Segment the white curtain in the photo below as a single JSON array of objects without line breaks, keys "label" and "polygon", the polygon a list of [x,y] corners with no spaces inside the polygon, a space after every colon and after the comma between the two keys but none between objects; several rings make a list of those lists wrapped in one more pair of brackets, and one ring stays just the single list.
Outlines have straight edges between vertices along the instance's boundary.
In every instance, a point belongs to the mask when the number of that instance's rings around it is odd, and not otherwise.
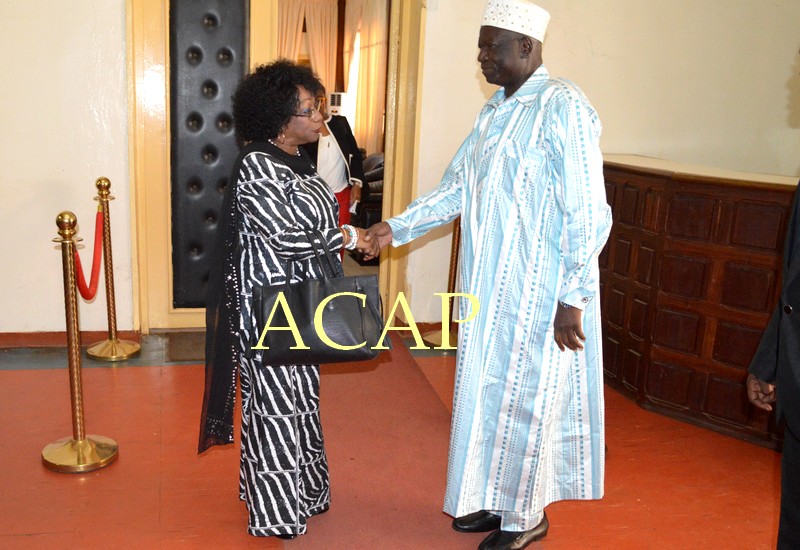
[{"label": "white curtain", "polygon": [[[346,4],[343,45],[344,77],[348,78],[356,34],[360,33],[359,69],[357,90],[344,90],[356,93],[355,126],[353,130],[358,144],[370,154],[384,151],[384,122],[388,36],[388,0],[348,0]],[[306,20],[312,66],[329,92],[335,91],[335,82],[337,18],[337,0],[279,0],[279,55],[296,61],[300,48],[303,20]]]},{"label": "white curtain", "polygon": [[365,3],[360,0],[363,6],[360,27],[360,54],[356,111],[356,127],[354,131],[358,144],[366,149],[369,154],[384,151],[384,123],[388,38],[388,0],[371,0]]},{"label": "white curtain", "polygon": [[345,14],[343,44],[343,73],[346,82],[350,73],[350,65],[352,58],[356,35],[359,31],[359,27],[364,9],[365,0],[347,0],[346,5]]},{"label": "white curtain", "polygon": [[[329,93],[335,91],[336,65],[338,6],[337,0],[305,0],[305,13],[306,27],[309,45],[309,55],[312,67]],[[304,3],[297,0],[298,4]]]},{"label": "white curtain", "polygon": [[305,0],[279,0],[279,22],[278,45],[278,56],[294,61],[297,60],[300,50],[305,9]]}]

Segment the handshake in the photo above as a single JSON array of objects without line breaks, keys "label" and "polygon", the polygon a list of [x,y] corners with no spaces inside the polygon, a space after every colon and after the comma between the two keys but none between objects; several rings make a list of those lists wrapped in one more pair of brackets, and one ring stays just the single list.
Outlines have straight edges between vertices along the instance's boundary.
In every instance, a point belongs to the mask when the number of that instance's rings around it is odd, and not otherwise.
[{"label": "handshake", "polygon": [[363,257],[366,260],[370,260],[378,256],[381,250],[392,242],[393,233],[390,225],[385,222],[379,222],[367,229],[357,228],[358,238],[355,248]]}]

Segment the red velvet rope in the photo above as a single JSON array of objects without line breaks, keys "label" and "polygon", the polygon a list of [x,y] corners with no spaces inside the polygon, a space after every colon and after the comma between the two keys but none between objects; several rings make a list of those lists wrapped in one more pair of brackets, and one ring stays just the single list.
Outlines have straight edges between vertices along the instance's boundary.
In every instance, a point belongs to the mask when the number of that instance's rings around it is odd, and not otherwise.
[{"label": "red velvet rope", "polygon": [[95,296],[97,291],[99,279],[100,265],[100,260],[102,256],[103,224],[103,213],[99,208],[96,216],[95,231],[94,250],[90,285],[87,287],[83,270],[77,248],[75,251],[75,261],[77,276],[77,287],[82,297],[87,301],[92,300]]}]

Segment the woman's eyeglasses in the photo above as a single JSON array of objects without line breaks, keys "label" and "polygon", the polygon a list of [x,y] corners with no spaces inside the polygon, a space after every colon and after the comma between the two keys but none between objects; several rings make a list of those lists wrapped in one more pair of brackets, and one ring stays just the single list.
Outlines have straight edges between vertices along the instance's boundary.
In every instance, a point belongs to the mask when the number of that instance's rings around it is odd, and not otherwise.
[{"label": "woman's eyeglasses", "polygon": [[298,112],[294,113],[294,116],[301,117],[312,117],[316,113],[322,113],[326,104],[326,100],[323,96],[315,99],[315,103],[313,108],[306,108]]}]

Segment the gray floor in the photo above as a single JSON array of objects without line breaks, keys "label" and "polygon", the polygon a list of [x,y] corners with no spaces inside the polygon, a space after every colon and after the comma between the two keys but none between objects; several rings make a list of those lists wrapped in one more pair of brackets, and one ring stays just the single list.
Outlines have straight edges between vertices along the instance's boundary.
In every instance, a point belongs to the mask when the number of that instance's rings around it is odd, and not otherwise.
[{"label": "gray floor", "polygon": [[[44,348],[18,348],[0,349],[0,370],[32,370],[41,369],[68,368],[68,357],[66,347],[46,347]],[[98,361],[87,357],[84,351],[81,357],[81,368],[148,366],[164,365],[197,364],[197,361],[170,361],[167,352],[167,337],[162,334],[142,335],[140,353],[136,356],[127,360],[114,362]]]},{"label": "gray floor", "polygon": [[[0,371],[7,370],[32,370],[68,368],[68,359],[66,347],[47,347],[45,348],[16,348],[0,349]],[[97,361],[86,356],[85,351],[81,356],[81,368],[154,366],[167,365],[192,365],[197,364],[201,361],[171,361],[167,352],[168,340],[167,336],[162,334],[142,335],[140,353],[133,358],[123,361],[113,362]],[[419,350],[410,349],[413,356],[454,355],[454,350],[437,350],[433,349]],[[414,340],[404,337],[404,342],[408,348],[414,345]]]}]

